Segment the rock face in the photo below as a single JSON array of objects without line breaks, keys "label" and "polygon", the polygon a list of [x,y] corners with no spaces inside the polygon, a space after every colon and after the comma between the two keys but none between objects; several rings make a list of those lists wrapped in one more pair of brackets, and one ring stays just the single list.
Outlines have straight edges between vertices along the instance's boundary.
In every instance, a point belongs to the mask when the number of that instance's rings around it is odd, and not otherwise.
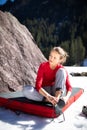
[{"label": "rock face", "polygon": [[35,43],[34,39],[31,34],[25,26],[20,23],[19,22],[16,18],[9,13],[7,12],[1,12],[0,10],[0,92],[15,91],[20,90],[24,87],[23,86],[31,84],[31,85],[35,85],[35,81],[37,70],[41,62],[46,61],[46,59],[38,47]]}]

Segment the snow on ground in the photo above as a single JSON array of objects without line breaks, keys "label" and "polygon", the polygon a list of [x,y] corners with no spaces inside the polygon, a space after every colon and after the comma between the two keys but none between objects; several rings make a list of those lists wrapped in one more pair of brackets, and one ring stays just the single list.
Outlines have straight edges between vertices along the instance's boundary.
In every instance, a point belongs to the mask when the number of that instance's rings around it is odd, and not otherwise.
[{"label": "snow on ground", "polygon": [[[84,76],[80,77],[72,77],[72,76],[70,77],[71,81],[73,87],[80,87],[84,89],[84,92],[77,101],[72,104],[64,113],[65,117],[65,121],[64,122],[60,122],[63,120],[63,116],[62,115],[52,121],[52,119],[44,118],[27,114],[21,113],[19,116],[17,115],[12,111],[8,109],[2,108],[0,108],[0,130],[18,130],[47,130],[51,129],[56,130],[87,130],[87,117],[86,119],[82,113],[81,113],[83,105],[87,105],[87,77]],[[87,72],[87,67],[66,67],[69,73],[72,72]]]}]

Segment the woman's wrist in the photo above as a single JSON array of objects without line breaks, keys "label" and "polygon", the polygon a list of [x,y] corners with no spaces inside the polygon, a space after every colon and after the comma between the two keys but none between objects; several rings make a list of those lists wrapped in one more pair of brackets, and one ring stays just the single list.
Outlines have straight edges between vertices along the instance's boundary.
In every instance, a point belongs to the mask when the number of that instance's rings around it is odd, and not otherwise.
[{"label": "woman's wrist", "polygon": [[46,99],[50,99],[51,94],[50,96],[50,94],[46,94]]}]

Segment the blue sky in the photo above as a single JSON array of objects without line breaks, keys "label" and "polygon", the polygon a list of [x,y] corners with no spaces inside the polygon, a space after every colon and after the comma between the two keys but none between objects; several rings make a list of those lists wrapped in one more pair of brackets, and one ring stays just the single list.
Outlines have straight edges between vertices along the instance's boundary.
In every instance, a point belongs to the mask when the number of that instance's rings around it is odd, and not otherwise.
[{"label": "blue sky", "polygon": [[[8,0],[0,0],[0,5],[4,5]],[[8,1],[14,2],[16,0],[10,0]]]}]

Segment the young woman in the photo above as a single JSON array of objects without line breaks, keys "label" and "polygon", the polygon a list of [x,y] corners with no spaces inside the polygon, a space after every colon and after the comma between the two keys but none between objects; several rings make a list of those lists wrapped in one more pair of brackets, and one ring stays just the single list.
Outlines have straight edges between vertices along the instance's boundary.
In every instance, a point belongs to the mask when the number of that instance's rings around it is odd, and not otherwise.
[{"label": "young woman", "polygon": [[44,100],[49,102],[53,104],[54,105],[56,105],[58,102],[60,98],[66,103],[68,100],[71,94],[72,87],[70,83],[68,72],[66,70],[63,65],[65,63],[68,56],[67,52],[62,48],[60,47],[54,47],[50,52],[49,58],[47,62],[44,62],[40,64],[37,75],[36,80],[36,82],[35,87],[29,86],[25,87],[23,91],[24,94],[27,98],[38,101],[42,101]]}]

